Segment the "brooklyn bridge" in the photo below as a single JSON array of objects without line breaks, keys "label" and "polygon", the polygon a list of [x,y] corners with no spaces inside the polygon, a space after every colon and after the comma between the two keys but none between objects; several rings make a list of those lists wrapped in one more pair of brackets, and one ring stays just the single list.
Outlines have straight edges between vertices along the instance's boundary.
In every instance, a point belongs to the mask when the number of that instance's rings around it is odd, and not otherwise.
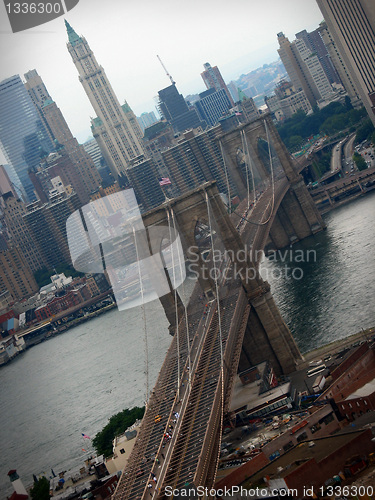
[{"label": "brooklyn bridge", "polygon": [[[165,498],[167,485],[172,490],[196,486],[210,487],[214,484],[219,460],[223,422],[228,414],[232,388],[237,373],[267,360],[278,376],[293,372],[302,360],[300,352],[273,299],[269,284],[261,278],[259,267],[262,253],[288,246],[323,229],[324,224],[299,173],[299,169],[281,141],[269,115],[262,116],[218,137],[228,180],[227,204],[214,181],[205,183],[179,197],[167,200],[162,205],[142,215],[145,231],[160,228],[160,247],[162,249],[166,226],[180,235],[184,252],[181,258],[189,273],[193,268],[198,281],[191,295],[187,299],[183,284],[177,288],[173,286],[173,275],[169,274],[170,292],[160,298],[170,325],[173,338],[155,385],[146,403],[146,411],[133,449],[113,497],[117,499]],[[268,146],[268,158],[263,158],[259,151],[259,140]],[[231,194],[236,196],[236,206],[231,205]]]}]

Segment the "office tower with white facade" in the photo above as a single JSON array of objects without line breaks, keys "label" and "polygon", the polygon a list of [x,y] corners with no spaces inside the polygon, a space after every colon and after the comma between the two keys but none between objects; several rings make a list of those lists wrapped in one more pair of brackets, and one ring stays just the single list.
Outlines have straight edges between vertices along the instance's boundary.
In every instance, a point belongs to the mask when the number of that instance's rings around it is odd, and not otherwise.
[{"label": "office tower with white facade", "polygon": [[280,47],[278,52],[293,85],[296,90],[303,90],[311,106],[314,107],[318,101],[329,98],[332,94],[332,88],[317,56],[308,49],[303,39],[298,39],[292,42],[281,32],[277,36]]},{"label": "office tower with white facade", "polygon": [[99,65],[86,39],[77,35],[73,28],[65,20],[69,41],[67,45],[70,54],[79,74],[79,79],[97,115],[92,121],[92,132],[100,147],[104,157],[113,174],[117,177],[120,173],[124,174],[133,159],[145,154],[142,142],[143,133],[134,114],[128,104],[120,105],[103,68]]},{"label": "office tower with white facade", "polygon": [[350,74],[357,90],[373,124],[375,125],[375,13],[374,0],[316,0],[327,24],[328,28]]},{"label": "office tower with white facade", "polygon": [[331,60],[330,55],[322,39],[321,34],[319,28],[311,32],[307,32],[307,30],[303,30],[296,34],[296,39],[302,39],[305,43],[306,46],[311,52],[316,54],[330,83],[333,84],[341,84],[340,78]]}]

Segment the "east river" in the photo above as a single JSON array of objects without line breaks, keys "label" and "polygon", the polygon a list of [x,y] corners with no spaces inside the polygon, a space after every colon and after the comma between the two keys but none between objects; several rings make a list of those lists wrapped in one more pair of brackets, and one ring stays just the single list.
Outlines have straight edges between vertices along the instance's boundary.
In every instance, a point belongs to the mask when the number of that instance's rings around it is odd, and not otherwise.
[{"label": "east river", "polygon": [[[113,310],[30,349],[0,369],[1,404],[0,409],[0,499],[4,498],[13,491],[6,473],[11,469],[16,468],[26,486],[32,482],[32,474],[50,476],[52,467],[55,472],[81,465],[91,448],[90,440],[82,438],[82,432],[92,437],[106,424],[109,417],[127,407],[143,406],[146,385],[145,364],[145,339],[144,316],[140,308],[121,312]],[[302,352],[345,337],[375,324],[375,192],[325,215],[327,230],[278,254],[276,259],[267,260],[262,264],[263,275],[270,283],[276,301]],[[145,305],[149,359],[149,384],[153,385],[170,342],[165,315],[157,302]]]}]

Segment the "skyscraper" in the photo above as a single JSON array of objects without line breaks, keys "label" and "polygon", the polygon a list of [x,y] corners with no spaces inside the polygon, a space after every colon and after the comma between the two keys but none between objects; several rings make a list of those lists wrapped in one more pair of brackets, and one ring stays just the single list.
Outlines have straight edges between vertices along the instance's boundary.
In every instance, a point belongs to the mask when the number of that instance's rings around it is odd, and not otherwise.
[{"label": "skyscraper", "polygon": [[140,115],[137,119],[143,131],[148,127],[152,125],[158,121],[156,117],[154,112],[150,112],[145,112]]},{"label": "skyscraper", "polygon": [[159,107],[162,115],[172,126],[175,132],[182,132],[188,129],[196,128],[202,125],[196,110],[195,108],[190,109],[182,95],[177,90],[175,83],[163,89],[158,92],[159,98]]},{"label": "skyscraper", "polygon": [[278,52],[296,92],[302,88],[312,108],[319,100],[326,99],[332,93],[332,89],[317,56],[310,51],[306,45],[303,39],[298,39],[291,43],[281,31],[277,36],[280,47]]},{"label": "skyscraper", "polygon": [[22,254],[17,247],[8,246],[6,242],[2,240],[0,247],[0,293],[7,291],[9,291],[15,301],[17,301],[35,294],[39,289],[31,270]]},{"label": "skyscraper", "polygon": [[25,201],[32,201],[36,199],[33,188],[33,185],[28,175],[28,171],[38,165],[41,155],[53,151],[53,144],[49,135],[39,116],[37,111],[19,75],[15,75],[5,80],[0,83],[0,146],[8,162],[18,177]]},{"label": "skyscraper", "polygon": [[[223,133],[222,127],[218,125],[203,132],[189,131],[184,133],[180,138],[178,144],[162,152],[163,160],[173,187],[178,190],[178,194],[182,194],[197,187],[207,181],[216,180],[220,192],[227,193],[228,191],[237,194],[236,186],[232,177],[231,172],[226,170],[218,141],[219,136]],[[228,182],[230,186],[228,190]]]},{"label": "skyscraper", "polygon": [[96,190],[102,181],[92,159],[83,147],[72,134],[68,125],[63,115],[49,94],[41,78],[37,73],[35,69],[25,74],[26,81],[25,86],[28,91],[31,98],[38,110],[43,121],[53,140],[65,147],[64,148],[74,166],[81,183],[72,184],[78,195],[81,203],[87,203],[90,193]]},{"label": "skyscraper", "polygon": [[142,142],[143,134],[136,118],[128,104],[120,105],[103,69],[97,62],[92,50],[84,37],[79,37],[72,27],[65,20],[69,41],[67,45],[70,54],[79,74],[79,79],[97,115],[92,121],[92,132],[100,147],[104,157],[113,174],[117,177],[121,173],[125,173],[132,159],[144,154]]},{"label": "skyscraper", "polygon": [[240,110],[242,114],[241,121],[246,122],[250,121],[254,118],[258,117],[259,113],[257,108],[252,98],[247,96],[241,89],[238,89],[239,104],[238,106],[239,112]]},{"label": "skyscraper", "polygon": [[45,266],[41,256],[38,251],[33,242],[27,226],[25,222],[24,216],[27,212],[25,204],[20,200],[14,192],[10,191],[0,196],[0,205],[2,213],[2,222],[8,237],[8,241],[12,246],[17,247],[29,265],[32,272],[42,268]]},{"label": "skyscraper", "polygon": [[12,192],[12,194],[17,198],[17,194],[4,166],[0,164],[0,195],[2,195],[8,192]]},{"label": "skyscraper", "polygon": [[206,121],[207,125],[212,126],[216,125],[221,117],[228,114],[229,110],[232,106],[226,94],[224,89],[216,90],[212,88],[205,91],[199,94],[199,100],[194,103],[194,107],[195,106],[202,120]]},{"label": "skyscraper", "polygon": [[351,76],[372,122],[375,126],[375,10],[373,0],[317,0],[318,5],[328,26],[329,30]]},{"label": "skyscraper", "polygon": [[304,41],[306,46],[311,52],[316,54],[330,83],[341,83],[340,78],[330,58],[330,54],[329,54],[325,45],[322,39],[319,28],[311,32],[307,32],[307,30],[303,30],[296,34],[296,38]]},{"label": "skyscraper", "polygon": [[327,23],[323,20],[320,24],[318,29],[325,46],[330,56],[332,63],[335,68],[346,91],[354,107],[362,107],[363,104],[350,72],[347,67],[328,28]]},{"label": "skyscraper", "polygon": [[69,195],[62,193],[55,196],[49,203],[42,204],[36,203],[28,206],[28,212],[24,215],[24,219],[33,241],[47,268],[52,269],[61,264],[66,264],[71,265],[71,257],[68,245],[66,230],[66,222],[68,218],[72,213],[80,208],[80,203],[76,192]]},{"label": "skyscraper", "polygon": [[207,89],[214,88],[217,92],[223,88],[233,108],[234,103],[231,95],[227,87],[217,66],[211,67],[210,63],[204,63],[204,72],[201,73],[202,78],[207,88]]}]

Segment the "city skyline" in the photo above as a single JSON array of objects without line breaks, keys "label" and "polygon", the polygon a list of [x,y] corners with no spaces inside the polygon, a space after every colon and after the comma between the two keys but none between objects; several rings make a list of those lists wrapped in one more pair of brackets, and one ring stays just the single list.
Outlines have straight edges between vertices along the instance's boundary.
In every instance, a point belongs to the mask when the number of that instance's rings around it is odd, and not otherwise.
[{"label": "city skyline", "polygon": [[[268,0],[260,7],[241,0],[237,0],[231,6],[234,21],[228,22],[228,9],[226,5],[208,0],[202,5],[195,3],[177,8],[170,0],[162,0],[156,4],[148,0],[140,6],[134,3],[126,5],[113,1],[104,5],[95,0],[88,5],[87,0],[82,1],[65,17],[79,35],[83,35],[88,41],[107,74],[121,103],[126,99],[136,114],[155,110],[154,98],[159,90],[169,85],[169,80],[157,59],[158,53],[177,83],[178,89],[184,96],[204,91],[205,87],[200,75],[206,61],[219,68],[227,82],[277,59],[277,32],[282,30],[292,38],[300,29],[315,29],[323,18],[315,1],[301,2],[290,0],[281,4],[273,0]],[[13,34],[5,14],[5,6],[0,6],[3,11],[0,32],[0,42],[3,50],[0,81],[17,73],[22,77],[29,70],[36,69],[58,103],[73,133],[81,143],[90,137],[90,117],[95,114],[78,80],[76,71],[66,47],[67,37],[62,17],[36,28]],[[237,18],[237,12],[241,12],[241,19],[249,19],[243,28]],[[190,15],[191,22],[185,22]]]}]

